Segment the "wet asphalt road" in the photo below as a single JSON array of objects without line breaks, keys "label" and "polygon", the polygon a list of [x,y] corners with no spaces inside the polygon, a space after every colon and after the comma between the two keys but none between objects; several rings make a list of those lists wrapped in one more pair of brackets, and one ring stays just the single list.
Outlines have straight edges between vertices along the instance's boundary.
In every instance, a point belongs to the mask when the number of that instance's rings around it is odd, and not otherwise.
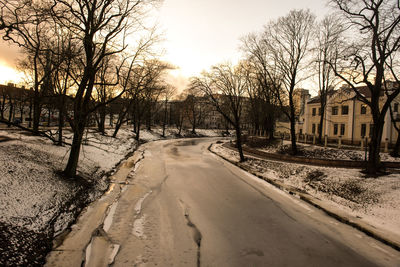
[{"label": "wet asphalt road", "polygon": [[92,246],[90,252],[86,257],[86,266],[99,266],[108,264],[112,258],[114,266],[400,266],[400,253],[380,243],[358,231],[337,221],[318,210],[229,164],[207,150],[213,139],[197,139],[195,140],[176,140],[148,143],[142,147],[144,157],[139,163],[109,210],[101,240]]}]

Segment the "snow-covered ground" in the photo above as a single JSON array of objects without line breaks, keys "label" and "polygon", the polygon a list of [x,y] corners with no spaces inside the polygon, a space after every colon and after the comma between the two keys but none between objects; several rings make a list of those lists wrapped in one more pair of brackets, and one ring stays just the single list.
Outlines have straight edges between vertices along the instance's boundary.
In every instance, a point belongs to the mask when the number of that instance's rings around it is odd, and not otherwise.
[{"label": "snow-covered ground", "polygon": [[[116,139],[111,137],[113,129],[107,130],[105,137],[93,130],[88,130],[84,136],[84,140],[80,155],[78,171],[80,178],[73,179],[62,177],[59,173],[65,167],[69,154],[69,146],[56,146],[48,139],[31,135],[16,129],[0,130],[0,178],[0,266],[17,265],[41,265],[44,261],[44,256],[50,247],[53,237],[67,228],[86,205],[100,196],[108,187],[108,176],[118,164],[122,160],[137,147],[132,130],[123,128],[119,132]],[[141,140],[148,141],[161,139],[162,129],[156,129],[152,131],[141,130]],[[210,130],[197,130],[199,135],[210,136],[216,136],[221,132]],[[167,129],[165,138],[174,138],[176,131],[172,129]],[[67,144],[71,142],[72,133],[66,130],[65,135]],[[189,133],[185,131],[183,135]]]},{"label": "snow-covered ground", "polygon": [[[260,176],[279,181],[283,183],[297,188],[313,196],[318,199],[338,208],[362,220],[379,229],[384,229],[400,236],[400,196],[400,170],[391,170],[392,173],[378,178],[367,178],[357,169],[317,167],[292,163],[288,163],[270,160],[262,160],[250,157],[243,164],[254,173]],[[224,147],[220,144],[214,144],[212,150],[216,153],[236,162],[240,160],[237,152]]]},{"label": "snow-covered ground", "polygon": [[[222,135],[222,131],[220,130],[206,129],[196,129],[196,135],[192,134],[191,131],[192,130],[182,129],[181,134],[181,136],[177,136],[178,130],[175,129],[177,128],[166,128],[165,131],[165,138],[168,139],[176,138],[180,137],[200,137],[204,136],[211,137],[221,136]],[[146,141],[146,142],[158,140],[163,138],[162,135],[162,128],[156,128],[151,131],[143,131],[143,129],[140,133],[140,139]]]},{"label": "snow-covered ground", "polygon": [[[365,151],[358,147],[352,146],[344,146],[340,149],[332,147],[326,147],[309,144],[301,143],[297,143],[300,157],[317,158],[328,159],[351,160],[363,161],[365,158]],[[289,154],[291,145],[290,141],[284,140],[283,142],[283,146],[277,145],[276,143],[270,146],[259,148],[259,150],[270,153],[284,153]],[[391,157],[389,153],[380,152],[382,162],[383,161],[400,162],[400,158]]]}]

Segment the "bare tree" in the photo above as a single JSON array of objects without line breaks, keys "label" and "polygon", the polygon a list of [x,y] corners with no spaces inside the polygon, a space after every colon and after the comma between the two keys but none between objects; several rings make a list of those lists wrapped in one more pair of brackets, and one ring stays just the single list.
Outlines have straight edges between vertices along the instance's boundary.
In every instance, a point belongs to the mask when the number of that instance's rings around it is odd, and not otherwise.
[{"label": "bare tree", "polygon": [[174,101],[171,105],[171,112],[170,110],[172,124],[173,123],[176,127],[178,131],[177,135],[180,136],[182,131],[185,117],[185,101],[186,97],[187,97],[185,93],[180,93],[182,94],[178,95],[176,101]]},{"label": "bare tree", "polygon": [[242,146],[241,118],[242,116],[243,104],[247,89],[247,83],[245,78],[246,74],[244,72],[247,70],[241,65],[233,67],[228,64],[222,64],[212,67],[211,72],[204,72],[201,77],[193,78],[191,82],[191,87],[203,91],[220,114],[235,128],[237,145],[240,157],[240,162],[245,160],[243,153]]},{"label": "bare tree", "polygon": [[202,123],[206,114],[206,108],[205,101],[200,90],[197,89],[199,88],[189,88],[187,89],[186,90],[186,97],[184,105],[185,109],[185,115],[192,127],[191,132],[193,133],[191,134],[196,134],[196,127]]},{"label": "bare tree", "polygon": [[163,128],[162,137],[165,137],[165,129],[167,124],[168,114],[168,108],[169,102],[176,92],[176,88],[171,85],[166,85],[166,86],[162,94],[163,96],[164,106],[163,111],[162,130]]},{"label": "bare tree", "polygon": [[[90,103],[93,91],[95,85],[99,86],[96,82],[98,73],[105,59],[122,53],[127,47],[125,42],[127,34],[133,29],[133,24],[138,32],[143,18],[143,12],[146,7],[148,2],[137,0],[133,1],[129,0],[101,0],[97,1],[83,0],[53,0],[52,15],[61,26],[63,30],[70,31],[73,38],[79,41],[84,50],[81,60],[81,72],[74,78],[77,82],[77,88],[74,97],[74,119],[71,125],[74,133],[73,140],[69,157],[64,173],[68,176],[75,176],[77,168],[81,144],[84,131],[89,117],[92,112],[105,103],[101,103],[91,106]],[[125,92],[119,92],[121,93],[107,102],[111,102]],[[117,70],[116,75],[118,81],[119,73]]]},{"label": "bare tree", "polygon": [[267,131],[270,139],[273,139],[276,118],[278,113],[276,108],[279,104],[276,95],[276,91],[275,87],[280,87],[277,83],[274,88],[273,81],[270,79],[275,75],[270,67],[270,56],[263,36],[258,34],[249,34],[241,40],[242,44],[241,49],[244,53],[247,61],[247,66],[249,69],[247,80],[251,84],[248,88],[248,94],[250,99],[251,109],[251,115],[253,122],[255,132],[262,128]]},{"label": "bare tree", "polygon": [[151,109],[165,89],[165,85],[163,75],[166,70],[170,69],[170,65],[164,62],[157,60],[146,60],[141,67],[135,69],[134,74],[131,80],[128,97],[130,99],[131,111],[131,115],[134,126],[134,131],[136,134],[136,140],[140,141],[140,130],[143,122],[150,113],[149,109]]},{"label": "bare tree", "polygon": [[[267,74],[283,112],[286,115],[290,122],[291,144],[292,154],[297,154],[296,135],[295,131],[296,115],[296,111],[293,96],[294,90],[297,84],[306,78],[305,70],[308,66],[305,62],[310,52],[310,44],[312,40],[314,32],[314,25],[315,16],[308,10],[291,10],[288,15],[278,18],[278,20],[270,22],[265,28],[263,36],[263,49],[266,49],[266,54],[268,57],[266,71]],[[289,109],[286,109],[287,105],[289,105]]]},{"label": "bare tree", "polygon": [[71,35],[67,32],[65,33],[58,31],[59,33],[56,37],[52,46],[52,50],[55,54],[52,58],[53,64],[59,66],[51,74],[53,88],[55,101],[58,111],[58,138],[57,145],[61,146],[64,144],[63,139],[63,130],[66,118],[71,121],[67,112],[68,108],[67,107],[70,103],[68,95],[73,87],[77,85],[71,73],[75,73],[74,69],[79,65],[77,60],[81,51],[81,46],[77,45],[71,37]]},{"label": "bare tree", "polygon": [[40,115],[43,96],[49,88],[50,74],[57,66],[51,64],[52,53],[49,47],[49,41],[55,34],[52,33],[54,28],[52,26],[53,22],[50,16],[51,1],[40,1],[28,0],[24,1],[12,0],[0,0],[0,7],[1,11],[0,20],[0,29],[4,29],[5,33],[3,39],[14,43],[22,47],[26,56],[25,63],[26,68],[30,70],[31,74],[34,91],[33,102],[33,131],[38,133]]},{"label": "bare tree", "polygon": [[98,80],[97,82],[98,86],[95,86],[95,102],[101,104],[96,111],[95,115],[97,123],[97,129],[101,134],[105,135],[105,125],[107,110],[107,104],[106,104],[109,100],[114,98],[117,93],[117,81],[113,81],[114,77],[113,76],[114,73],[113,70],[117,65],[118,63],[110,57],[106,57],[101,65],[98,74]]},{"label": "bare tree", "polygon": [[[399,2],[395,0],[378,0],[364,1],[332,0],[331,3],[339,9],[343,18],[348,24],[352,38],[348,37],[349,43],[343,47],[342,56],[337,62],[330,62],[336,74],[344,82],[352,88],[358,99],[369,106],[373,119],[373,124],[367,168],[368,174],[375,174],[380,171],[382,166],[380,160],[380,149],[385,117],[391,103],[400,93],[400,83],[398,75],[399,71],[398,57],[400,42],[400,9]],[[362,87],[367,89],[368,94],[362,93]]]},{"label": "bare tree", "polygon": [[337,79],[332,66],[328,63],[336,61],[339,53],[340,40],[344,29],[339,21],[337,16],[333,15],[327,15],[319,24],[319,30],[316,49],[316,63],[318,78],[318,94],[320,98],[320,121],[318,129],[318,143],[322,142],[324,120],[326,113],[326,108],[329,94],[331,90],[333,90],[337,83]]}]

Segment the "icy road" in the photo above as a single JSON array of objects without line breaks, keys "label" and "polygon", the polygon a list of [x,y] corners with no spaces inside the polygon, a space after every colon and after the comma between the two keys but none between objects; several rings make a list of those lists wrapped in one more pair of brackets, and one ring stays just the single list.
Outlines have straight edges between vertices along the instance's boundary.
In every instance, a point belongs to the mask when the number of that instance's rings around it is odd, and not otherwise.
[{"label": "icy road", "polygon": [[229,164],[208,151],[212,139],[191,139],[152,142],[142,146],[140,150],[122,166],[112,178],[113,183],[106,195],[91,205],[81,216],[61,245],[54,248],[47,258],[47,266],[106,266],[111,264],[117,266],[301,266],[400,266],[400,253],[380,243],[358,231],[337,221],[318,210]]}]

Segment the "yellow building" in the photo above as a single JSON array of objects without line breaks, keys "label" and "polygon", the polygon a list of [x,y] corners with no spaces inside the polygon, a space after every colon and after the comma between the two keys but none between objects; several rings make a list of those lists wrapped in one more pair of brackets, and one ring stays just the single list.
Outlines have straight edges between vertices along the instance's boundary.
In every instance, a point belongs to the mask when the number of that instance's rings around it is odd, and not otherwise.
[{"label": "yellow building", "polygon": [[[347,87],[343,87],[338,90],[332,91],[328,94],[328,98],[322,128],[322,133],[330,138],[336,138],[341,137],[344,143],[359,143],[362,138],[371,136],[373,127],[373,121],[370,108],[356,97],[355,92]],[[320,122],[320,96],[309,99],[306,105],[304,117],[303,133],[310,135],[318,135],[318,129]],[[393,126],[389,110],[385,118],[385,123],[383,131],[382,141],[388,140],[392,143],[396,142],[397,136],[397,132]],[[365,97],[370,98],[370,92],[367,87],[358,87],[359,90]],[[392,104],[392,108],[396,117],[400,100],[396,99]],[[382,95],[382,105],[385,98]]]}]

